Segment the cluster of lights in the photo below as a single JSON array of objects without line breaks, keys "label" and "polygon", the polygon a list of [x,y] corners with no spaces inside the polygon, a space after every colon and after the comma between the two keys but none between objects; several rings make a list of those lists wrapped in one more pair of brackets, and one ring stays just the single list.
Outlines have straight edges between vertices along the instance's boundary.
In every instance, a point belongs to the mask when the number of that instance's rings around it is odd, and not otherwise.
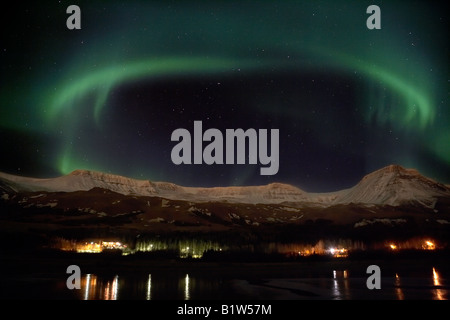
[{"label": "cluster of lights", "polygon": [[102,243],[102,247],[105,249],[121,249],[126,248],[126,245],[124,245],[120,242],[107,242],[103,241]]},{"label": "cluster of lights", "polygon": [[[201,246],[195,246],[195,243],[193,247],[189,246],[180,246],[179,249],[179,257],[182,258],[193,258],[198,259],[203,257],[204,250],[205,251],[209,249],[209,248],[205,249]],[[166,246],[159,246],[152,243],[151,243],[147,245],[146,245],[145,249],[141,250],[143,251],[164,250],[168,249],[168,247]],[[213,250],[222,252],[224,250],[221,248],[216,248]]]},{"label": "cluster of lights", "polygon": [[337,257],[347,257],[348,255],[348,250],[344,248],[330,248],[326,251],[329,252],[332,256]]},{"label": "cluster of lights", "polygon": [[[424,250],[435,250],[436,248],[436,244],[432,241],[428,240],[424,240],[421,246],[421,248]],[[399,249],[399,246],[395,243],[389,243],[388,246],[390,249],[394,251]]]},{"label": "cluster of lights", "polygon": [[85,242],[84,244],[80,245],[77,246],[77,252],[82,253],[98,253],[102,251],[103,249],[100,243],[92,242]]},{"label": "cluster of lights", "polygon": [[128,246],[122,244],[121,242],[108,242],[103,241],[99,242],[86,242],[82,244],[77,246],[77,252],[82,253],[99,253],[101,252],[105,249],[124,249]]},{"label": "cluster of lights", "polygon": [[308,249],[295,252],[300,256],[308,256],[317,254],[318,255],[329,254],[333,256],[334,257],[347,257],[348,255],[348,249],[346,248],[339,248],[333,247],[323,250],[316,250],[313,248],[310,250]]},{"label": "cluster of lights", "polygon": [[436,247],[434,243],[428,240],[427,241],[426,240],[422,246],[423,249],[426,250],[434,250]]}]

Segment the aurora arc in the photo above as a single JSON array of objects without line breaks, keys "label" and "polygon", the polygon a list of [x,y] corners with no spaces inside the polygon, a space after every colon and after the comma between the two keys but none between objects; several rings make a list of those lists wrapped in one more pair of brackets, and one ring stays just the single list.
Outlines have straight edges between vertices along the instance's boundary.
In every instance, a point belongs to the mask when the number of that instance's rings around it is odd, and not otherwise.
[{"label": "aurora arc", "polygon": [[[61,90],[51,98],[47,121],[54,121],[59,113],[71,108],[76,108],[78,100],[94,92],[96,97],[92,112],[97,125],[100,121],[101,111],[107,103],[109,92],[115,87],[127,82],[144,78],[152,78],[176,76],[191,74],[202,74],[224,72],[230,72],[238,66],[244,66],[248,70],[259,70],[275,65],[277,61],[258,62],[223,58],[187,57],[164,58],[157,58],[131,62],[111,66],[86,75],[67,84],[63,84]],[[401,119],[410,122],[415,118],[420,127],[424,128],[433,121],[435,112],[430,97],[422,93],[420,89],[411,85],[404,79],[380,67],[374,67],[372,62],[363,62],[344,53],[336,54],[332,56],[341,58],[328,61],[331,66],[351,72],[355,69],[374,83],[379,82],[389,86],[391,91],[400,96],[405,102],[401,105],[405,108],[406,116]],[[59,169],[62,174],[67,174],[78,166],[69,163],[72,157],[70,148],[65,148],[61,158]],[[282,62],[279,67],[284,68],[295,68],[302,69],[302,65]],[[322,65],[327,61],[320,60]],[[336,61],[342,62],[337,65]]]},{"label": "aurora arc", "polygon": [[[178,57],[180,58],[157,58],[131,62],[110,66],[93,73],[90,73],[66,84],[63,84],[61,90],[51,98],[50,105],[50,111],[48,115],[48,120],[52,120],[60,112],[76,105],[76,101],[81,98],[94,91],[96,94],[96,102],[93,110],[96,121],[98,122],[101,109],[105,106],[109,93],[112,88],[125,82],[145,78],[155,78],[159,76],[169,76],[184,75],[194,73],[199,73],[218,72],[232,69],[236,65],[235,61],[228,59],[218,59]],[[244,63],[248,66],[254,63],[249,61]]]},{"label": "aurora arc", "polygon": [[[79,99],[96,90],[97,101],[94,108],[94,115],[97,122],[99,121],[99,115],[107,100],[109,92],[113,87],[125,82],[145,78],[151,78],[161,76],[174,76],[192,73],[225,72],[242,65],[250,69],[273,66],[275,62],[259,63],[248,61],[237,61],[224,58],[220,59],[183,57],[179,58],[152,59],[111,66],[85,76],[62,86],[62,90],[52,98],[49,115],[50,119]],[[404,98],[407,114],[406,119],[411,121],[414,116],[413,106],[417,106],[419,112],[417,117],[421,127],[424,127],[434,119],[434,111],[430,97],[422,93],[420,89],[411,85],[404,79],[379,67],[375,67],[369,62],[362,62],[345,54],[340,54],[342,63],[336,66],[348,70],[357,70],[373,80],[377,80],[389,86],[391,90]],[[301,68],[300,64],[284,65],[284,67]],[[335,61],[329,62],[336,65]]]}]

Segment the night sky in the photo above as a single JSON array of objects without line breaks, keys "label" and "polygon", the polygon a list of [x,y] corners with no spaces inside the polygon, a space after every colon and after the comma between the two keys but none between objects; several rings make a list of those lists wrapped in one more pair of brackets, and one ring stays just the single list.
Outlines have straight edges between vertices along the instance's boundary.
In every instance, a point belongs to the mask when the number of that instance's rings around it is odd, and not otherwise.
[{"label": "night sky", "polygon": [[[259,185],[274,182],[290,183],[310,192],[332,191],[353,186],[365,174],[393,163],[412,168],[441,182],[450,183],[450,139],[448,11],[444,2],[426,1],[329,1],[23,1],[2,12],[0,111],[0,171],[36,177],[52,177],[69,173],[76,169],[89,169],[156,181],[168,181],[187,186]],[[192,133],[194,120],[202,120],[204,129],[280,129],[279,172],[271,176],[260,176],[260,165],[173,165],[170,155],[176,143],[171,141],[171,133],[178,128],[185,128]],[[368,30],[366,8],[372,4],[380,5],[382,30]],[[81,30],[68,30],[66,9],[72,3],[81,7]]]}]

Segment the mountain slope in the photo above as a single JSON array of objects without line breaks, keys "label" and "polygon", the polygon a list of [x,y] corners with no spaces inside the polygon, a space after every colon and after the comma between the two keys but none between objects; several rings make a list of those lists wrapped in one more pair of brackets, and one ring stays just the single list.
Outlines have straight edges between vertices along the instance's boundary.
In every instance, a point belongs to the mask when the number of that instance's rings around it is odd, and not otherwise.
[{"label": "mountain slope", "polygon": [[402,205],[415,204],[433,208],[436,202],[438,197],[450,197],[450,189],[444,185],[421,175],[417,170],[411,169],[406,169],[397,165],[390,165],[367,175],[355,186],[341,193],[334,202],[341,204],[355,203],[385,205],[397,206]]},{"label": "mountain slope", "polygon": [[17,192],[30,191],[66,192],[83,191],[87,191],[94,188],[101,188],[123,194],[149,195],[153,195],[157,194],[155,187],[149,180],[138,180],[110,174],[85,170],[76,170],[68,175],[54,178],[44,179],[40,179],[16,176],[3,173],[0,173],[0,178],[4,183]]},{"label": "mountain slope", "polygon": [[191,195],[198,200],[214,200],[221,201],[225,200],[234,202],[253,203],[277,203],[287,201],[293,201],[300,202],[309,200],[308,194],[300,189],[290,185],[278,183],[271,183],[271,184],[260,186],[242,186],[224,187],[202,188],[184,188],[185,193],[184,196]]},{"label": "mountain slope", "polygon": [[87,191],[94,188],[101,188],[126,195],[151,196],[159,196],[178,200],[209,201],[213,200],[249,203],[277,203],[285,201],[304,201],[308,198],[305,192],[293,186],[285,184],[275,183],[263,186],[249,186],[204,188],[184,187],[166,182],[151,182],[147,180],[139,180],[106,173],[96,172],[85,170],[77,170],[65,176],[48,179],[39,179],[9,175],[11,174],[0,173],[0,180],[5,191],[26,192],[37,192],[41,191],[54,192],[64,192]]},{"label": "mountain slope", "polygon": [[291,185],[279,183],[273,183],[261,186],[238,186],[205,188],[185,187],[167,182],[152,182],[148,180],[138,180],[111,174],[82,170],[77,170],[65,176],[49,179],[39,179],[23,177],[0,173],[0,187],[5,193],[16,192],[64,192],[87,191],[97,187],[125,195],[144,196],[155,196],[175,200],[182,200],[196,202],[206,202],[210,201],[221,202],[226,201],[230,202],[255,204],[259,203],[266,204],[289,203],[297,207],[307,206],[312,207],[325,207],[344,204],[377,205],[388,205],[392,206],[409,205],[415,205],[433,208],[439,198],[450,199],[450,189],[446,186],[423,176],[413,169],[406,169],[397,165],[391,165],[366,175],[358,184],[351,188],[329,193],[309,193]]}]

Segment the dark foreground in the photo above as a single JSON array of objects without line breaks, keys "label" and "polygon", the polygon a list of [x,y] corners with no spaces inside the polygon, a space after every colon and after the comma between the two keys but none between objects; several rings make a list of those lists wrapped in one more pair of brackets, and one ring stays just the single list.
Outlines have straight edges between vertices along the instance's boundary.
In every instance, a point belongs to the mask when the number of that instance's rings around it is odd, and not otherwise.
[{"label": "dark foreground", "polygon": [[[83,254],[67,252],[48,251],[13,253],[1,256],[0,299],[11,299],[52,300],[56,299],[83,300],[225,300],[233,299],[246,300],[409,300],[448,300],[450,296],[450,276],[449,251],[417,251],[392,253],[382,252],[363,252],[351,255],[347,258],[338,258],[318,256],[304,257],[300,259],[276,259],[268,257],[227,257],[228,261],[208,261],[204,259],[168,259],[145,254],[124,256],[115,253],[103,254]],[[72,275],[66,273],[68,265],[78,265],[81,272],[80,279],[81,289],[67,289],[66,281]],[[369,265],[376,265],[380,267],[380,279],[381,289],[368,290],[367,279],[372,275],[366,272]]]}]

